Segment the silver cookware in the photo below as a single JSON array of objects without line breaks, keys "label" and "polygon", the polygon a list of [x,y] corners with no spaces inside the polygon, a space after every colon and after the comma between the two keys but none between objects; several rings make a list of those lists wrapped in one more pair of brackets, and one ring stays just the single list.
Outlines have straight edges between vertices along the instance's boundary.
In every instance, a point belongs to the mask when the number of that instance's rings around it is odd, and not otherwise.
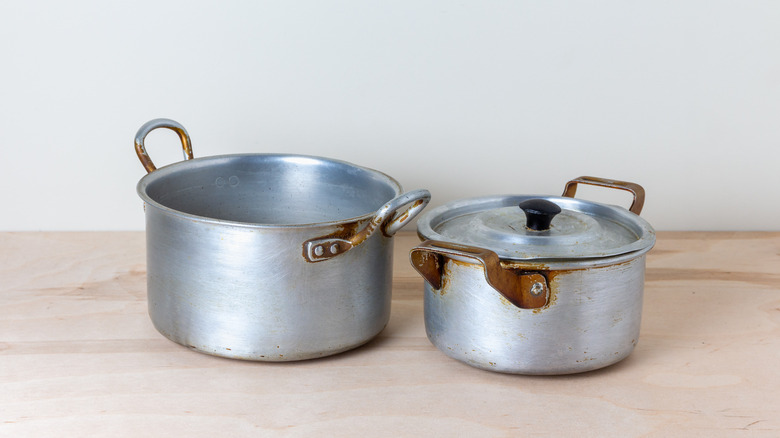
[{"label": "silver cookware", "polygon": [[[137,154],[148,173],[136,187],[145,204],[147,251],[148,306],[152,322],[159,332],[177,343],[205,353],[234,358],[265,361],[287,361],[322,357],[354,348],[375,337],[389,321],[391,294],[392,236],[425,207],[431,196],[425,189],[403,193],[398,182],[384,173],[340,161],[318,157],[283,154],[249,154],[216,156],[194,159],[189,135],[181,125],[169,119],[154,119],[140,128],[134,141]],[[176,131],[182,142],[185,160],[156,170],[143,144],[148,133],[161,127]]]},{"label": "silver cookware", "polygon": [[[411,251],[411,264],[426,280],[424,293],[425,323],[428,337],[444,354],[473,366],[493,371],[524,374],[568,374],[596,369],[618,362],[632,352],[639,338],[645,271],[645,254],[654,246],[655,234],[651,226],[639,216],[644,200],[644,190],[637,184],[591,177],[582,177],[568,182],[562,196],[499,196],[456,201],[426,212],[418,221],[418,235],[427,240]],[[630,210],[573,198],[578,184],[589,184],[630,191],[635,196]]]}]

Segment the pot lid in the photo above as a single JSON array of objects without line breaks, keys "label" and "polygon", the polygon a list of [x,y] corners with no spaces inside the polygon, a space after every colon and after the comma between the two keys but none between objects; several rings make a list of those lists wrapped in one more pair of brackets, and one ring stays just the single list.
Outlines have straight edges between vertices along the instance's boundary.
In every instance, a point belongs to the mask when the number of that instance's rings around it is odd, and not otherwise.
[{"label": "pot lid", "polygon": [[431,210],[418,220],[418,233],[423,238],[479,247],[496,252],[504,260],[550,260],[603,258],[651,248],[655,241],[655,234],[650,224],[635,214],[621,207],[608,205],[566,197],[542,196],[519,196],[509,195],[455,201]]}]

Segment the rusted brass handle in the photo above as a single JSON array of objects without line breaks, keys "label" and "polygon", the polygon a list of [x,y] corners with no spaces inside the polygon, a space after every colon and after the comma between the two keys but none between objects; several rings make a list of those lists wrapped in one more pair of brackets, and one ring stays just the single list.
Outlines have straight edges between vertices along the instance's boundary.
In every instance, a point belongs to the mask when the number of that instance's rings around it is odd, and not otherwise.
[{"label": "rusted brass handle", "polygon": [[[404,194],[392,201],[392,204],[387,210],[393,214],[382,223],[382,231],[386,236],[391,237],[422,211],[427,206],[431,199],[431,195],[429,191],[424,189],[418,189]],[[403,210],[401,208],[409,204],[409,207]]]},{"label": "rusted brass handle", "polygon": [[[379,228],[385,236],[391,237],[406,224],[423,210],[430,200],[431,196],[429,190],[417,189],[403,194],[388,202],[378,209],[369,223],[360,230],[350,236],[338,237],[332,237],[326,236],[308,240],[303,245],[303,257],[310,262],[318,262],[328,260],[341,254],[361,244],[369,238]],[[402,210],[403,206],[408,208]]]},{"label": "rusted brass handle", "polygon": [[165,128],[170,129],[177,133],[182,143],[184,160],[194,159],[193,155],[190,137],[183,126],[177,122],[169,119],[160,118],[149,121],[140,127],[135,136],[135,147],[136,153],[142,164],[148,173],[155,171],[156,167],[147,153],[144,143],[146,136],[152,131],[159,128]]},{"label": "rusted brass handle", "polygon": [[435,289],[441,289],[444,264],[444,257],[453,257],[464,258],[476,261],[483,266],[486,280],[489,285],[517,307],[527,309],[533,309],[540,308],[546,305],[549,298],[549,286],[546,278],[538,272],[534,272],[514,270],[503,267],[498,256],[495,252],[486,249],[440,241],[427,240],[411,250],[410,257],[411,264],[426,280]]},{"label": "rusted brass handle", "polygon": [[642,210],[645,198],[645,191],[641,186],[635,183],[588,176],[583,176],[567,182],[562,197],[574,198],[576,193],[577,184],[584,184],[610,188],[628,191],[632,193],[634,198],[629,210],[639,216]]}]

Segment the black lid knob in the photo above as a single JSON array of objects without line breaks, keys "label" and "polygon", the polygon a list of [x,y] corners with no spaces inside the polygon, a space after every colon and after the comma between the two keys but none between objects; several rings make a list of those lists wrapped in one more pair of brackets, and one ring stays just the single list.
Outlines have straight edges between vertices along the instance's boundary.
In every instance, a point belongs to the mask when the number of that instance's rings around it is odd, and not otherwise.
[{"label": "black lid knob", "polygon": [[535,231],[544,231],[549,230],[551,222],[556,215],[562,211],[558,205],[550,201],[543,199],[530,199],[520,203],[518,206],[523,210],[526,216],[526,227]]}]

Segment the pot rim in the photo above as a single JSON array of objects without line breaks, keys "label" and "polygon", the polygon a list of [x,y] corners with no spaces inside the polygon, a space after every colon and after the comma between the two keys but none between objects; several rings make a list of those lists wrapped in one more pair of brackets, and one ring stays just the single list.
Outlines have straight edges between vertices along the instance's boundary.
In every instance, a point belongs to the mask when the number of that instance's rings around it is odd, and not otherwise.
[{"label": "pot rim", "polygon": [[643,249],[609,257],[595,258],[569,259],[548,259],[530,260],[526,261],[522,260],[508,260],[501,258],[502,264],[509,268],[532,271],[571,271],[612,266],[630,262],[645,255],[653,248],[654,244]]},{"label": "pot rim", "polygon": [[[565,259],[512,260],[499,256],[500,265],[504,268],[525,271],[569,271],[582,270],[617,265],[629,262],[646,255],[654,246],[654,244],[639,250],[613,256],[597,258]],[[447,258],[455,260],[459,262],[476,266],[482,266],[477,262],[472,259],[451,254],[447,254]],[[425,237],[418,233],[418,237],[423,245],[432,241],[425,239]],[[417,245],[413,250],[419,248]]]},{"label": "pot rim", "polygon": [[392,199],[383,200],[381,205],[400,195],[403,189],[399,182],[390,176],[380,171],[341,160],[318,156],[298,154],[268,153],[244,153],[242,154],[223,154],[191,159],[177,162],[161,167],[143,176],[136,185],[136,191],[146,205],[152,206],[166,214],[194,221],[216,225],[242,228],[295,230],[316,227],[336,226],[366,220],[374,217],[376,211],[369,211],[362,215],[338,220],[297,224],[267,224],[235,221],[215,218],[188,213],[168,207],[151,198],[146,191],[147,187],[155,181],[174,173],[190,167],[208,166],[213,161],[250,157],[285,158],[295,160],[308,160],[348,166],[368,172],[384,182],[395,191]]},{"label": "pot rim", "polygon": [[[612,260],[636,257],[649,251],[655,244],[656,238],[654,229],[646,220],[622,207],[573,198],[547,195],[510,195],[482,196],[455,200],[427,211],[420,218],[417,223],[417,233],[421,240],[436,240],[479,247],[496,252],[502,262],[516,266],[542,265],[547,266],[600,266],[612,264]],[[540,254],[524,255],[510,248],[497,247],[484,242],[475,242],[461,236],[457,238],[439,233],[435,228],[460,215],[480,211],[483,205],[514,205],[518,202],[529,199],[541,199],[551,201],[587,215],[599,216],[620,221],[621,225],[636,235],[637,239],[633,242],[622,247],[619,252],[612,253],[606,252],[579,256],[575,255],[548,256]],[[533,247],[532,243],[522,247]]]}]

